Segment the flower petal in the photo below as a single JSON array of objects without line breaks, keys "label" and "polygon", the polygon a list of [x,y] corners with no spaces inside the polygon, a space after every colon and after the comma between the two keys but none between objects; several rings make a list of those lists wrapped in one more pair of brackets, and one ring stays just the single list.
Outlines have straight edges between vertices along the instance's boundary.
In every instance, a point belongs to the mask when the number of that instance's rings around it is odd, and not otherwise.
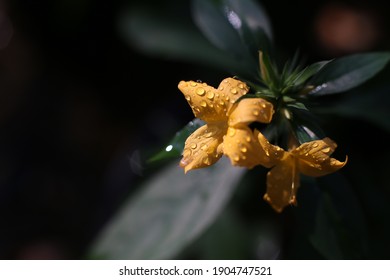
[{"label": "flower petal", "polygon": [[262,160],[265,160],[261,153],[262,151],[260,146],[254,134],[251,129],[246,126],[242,126],[238,128],[229,127],[223,143],[224,147],[224,154],[230,158],[232,165],[248,167],[250,169],[257,165],[262,164]]},{"label": "flower petal", "polygon": [[204,83],[201,83],[193,81],[181,81],[178,85],[178,87],[185,97],[192,109],[195,116],[207,122],[212,122],[227,121],[227,114],[233,104],[238,98],[247,93],[249,89],[246,84],[238,80],[231,78],[227,78],[222,81],[217,89]]},{"label": "flower petal", "polygon": [[206,124],[198,129],[187,138],[183,152],[183,156],[180,162],[180,166],[185,169],[184,170],[186,174],[189,170],[201,168],[209,166],[217,162],[222,155],[222,148],[223,136],[226,132],[227,127],[223,124]]},{"label": "flower petal", "polygon": [[236,126],[242,124],[247,125],[253,122],[267,123],[271,122],[274,111],[273,104],[261,98],[246,98],[241,100],[232,107],[231,113],[229,117],[229,126]]},{"label": "flower petal", "polygon": [[275,165],[280,162],[280,161],[284,156],[286,152],[281,148],[277,146],[270,144],[263,134],[256,130],[255,131],[255,135],[259,142],[261,149],[260,153],[259,151],[259,156],[261,156],[262,160],[261,164],[265,167],[269,168]]},{"label": "flower petal", "polygon": [[275,211],[280,212],[287,206],[292,204],[296,206],[296,195],[299,185],[299,175],[296,164],[296,159],[288,153],[286,153],[283,159],[274,167],[268,172],[267,177],[267,191],[263,198],[272,206]]},{"label": "flower petal", "polygon": [[298,159],[298,167],[300,172],[308,176],[317,177],[326,175],[334,172],[340,169],[347,163],[347,158],[343,163],[329,156],[336,150],[337,144],[329,138],[323,138],[325,139],[312,141],[303,144],[290,152]]}]

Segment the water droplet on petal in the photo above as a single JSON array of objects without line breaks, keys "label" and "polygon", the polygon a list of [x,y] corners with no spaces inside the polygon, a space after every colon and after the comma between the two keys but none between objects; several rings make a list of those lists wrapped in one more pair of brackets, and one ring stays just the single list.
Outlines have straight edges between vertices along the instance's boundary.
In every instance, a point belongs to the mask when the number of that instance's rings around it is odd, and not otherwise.
[{"label": "water droplet on petal", "polygon": [[209,91],[206,96],[207,96],[208,99],[213,99],[214,97],[214,93],[211,91]]},{"label": "water droplet on petal", "polygon": [[313,143],[312,147],[313,145],[313,149],[314,148],[318,147],[320,145],[317,143]]},{"label": "water droplet on petal", "polygon": [[207,103],[205,101],[201,101],[200,104],[200,106],[205,107],[207,107]]},{"label": "water droplet on petal", "polygon": [[242,147],[241,148],[240,150],[244,153],[247,152],[247,148],[244,146]]},{"label": "water droplet on petal", "polygon": [[229,133],[228,131],[229,136],[233,137],[235,135],[236,131],[234,128],[229,128]]},{"label": "water droplet on petal", "polygon": [[264,109],[268,106],[264,103],[261,104],[262,108],[264,108]]},{"label": "water droplet on petal", "polygon": [[191,80],[190,85],[194,87],[197,86],[197,83],[192,81]]},{"label": "water droplet on petal", "polygon": [[329,153],[331,149],[328,147],[326,148],[325,148],[321,151],[324,153]]},{"label": "water droplet on petal", "polygon": [[244,89],[244,87],[245,87],[243,83],[239,83],[238,86],[240,89]]},{"label": "water droplet on petal", "polygon": [[185,98],[187,101],[191,101],[191,97],[188,95],[186,95]]},{"label": "water droplet on petal", "polygon": [[235,161],[239,161],[240,159],[240,158],[236,153],[233,157],[234,162]]},{"label": "water droplet on petal", "polygon": [[248,143],[251,142],[251,137],[250,136],[246,136],[246,140]]},{"label": "water droplet on petal", "polygon": [[236,88],[232,88],[231,91],[232,94],[237,94],[238,92]]},{"label": "water droplet on petal", "polygon": [[196,149],[197,148],[197,144],[196,143],[192,143],[190,147],[193,149]]},{"label": "water droplet on petal", "polygon": [[252,113],[254,114],[252,115],[258,116],[259,115],[259,111],[255,109],[255,111],[254,109]]},{"label": "water droplet on petal", "polygon": [[203,163],[207,165],[211,165],[210,159],[207,157],[203,159]]},{"label": "water droplet on petal", "polygon": [[198,96],[203,96],[205,94],[205,90],[203,88],[199,88],[197,89],[196,90],[196,94],[200,95]]}]

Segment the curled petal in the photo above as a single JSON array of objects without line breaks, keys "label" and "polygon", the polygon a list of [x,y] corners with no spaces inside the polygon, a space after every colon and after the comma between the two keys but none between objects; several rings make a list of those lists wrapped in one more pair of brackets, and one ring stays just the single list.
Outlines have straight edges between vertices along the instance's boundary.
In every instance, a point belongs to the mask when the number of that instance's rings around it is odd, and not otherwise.
[{"label": "curled petal", "polygon": [[255,131],[255,135],[260,145],[260,151],[258,156],[262,158],[262,162],[261,164],[265,167],[269,168],[279,163],[282,159],[286,153],[283,149],[277,146],[270,144],[263,134],[256,130]]},{"label": "curled petal", "polygon": [[282,160],[274,167],[268,172],[267,177],[267,191],[263,198],[272,206],[275,211],[280,212],[288,205],[296,205],[296,195],[299,185],[299,175],[294,157],[287,153],[286,153]]},{"label": "curled petal", "polygon": [[206,124],[198,129],[187,138],[184,149],[182,158],[180,162],[180,166],[185,169],[184,170],[186,174],[189,170],[201,168],[209,166],[217,162],[222,155],[222,146],[223,136],[226,132],[226,126],[222,125],[212,124],[214,125]]},{"label": "curled petal", "polygon": [[340,169],[347,163],[347,158],[343,163],[329,156],[333,153],[337,146],[335,142],[328,138],[324,138],[323,140],[317,140],[308,142],[303,144],[290,152],[297,158],[298,162],[298,167],[300,172],[308,176],[317,177],[326,175],[334,172]]},{"label": "curled petal", "polygon": [[207,122],[214,122],[227,121],[227,114],[235,100],[247,93],[249,89],[246,84],[238,80],[231,78],[227,78],[222,81],[217,89],[204,83],[201,83],[193,81],[181,81],[178,85],[178,87],[185,97],[192,109],[195,116]]},{"label": "curled petal", "polygon": [[274,111],[273,104],[261,98],[246,98],[241,100],[232,107],[231,115],[230,113],[229,118],[229,126],[247,125],[253,122],[267,123],[271,122]]},{"label": "curled petal", "polygon": [[239,80],[232,78],[225,78],[220,84],[218,88],[219,93],[220,92],[221,96],[227,103],[227,111],[229,111],[236,100],[244,95],[249,91],[249,87],[243,82]]},{"label": "curled petal", "polygon": [[255,136],[252,131],[247,126],[243,126],[238,128],[229,127],[223,143],[224,145],[224,154],[230,158],[232,165],[248,167],[250,169],[257,165],[262,164],[264,158],[261,154],[261,148]]}]

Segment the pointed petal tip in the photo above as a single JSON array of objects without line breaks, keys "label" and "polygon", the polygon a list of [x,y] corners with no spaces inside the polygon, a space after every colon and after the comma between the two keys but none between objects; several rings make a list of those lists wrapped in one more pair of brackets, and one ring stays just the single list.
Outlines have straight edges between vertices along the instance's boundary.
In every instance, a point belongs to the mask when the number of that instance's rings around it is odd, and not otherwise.
[{"label": "pointed petal tip", "polygon": [[264,194],[263,198],[266,202],[270,204],[270,205],[277,213],[281,213],[283,209],[283,208],[278,206],[274,204],[273,203],[271,199],[267,193],[265,194]]}]

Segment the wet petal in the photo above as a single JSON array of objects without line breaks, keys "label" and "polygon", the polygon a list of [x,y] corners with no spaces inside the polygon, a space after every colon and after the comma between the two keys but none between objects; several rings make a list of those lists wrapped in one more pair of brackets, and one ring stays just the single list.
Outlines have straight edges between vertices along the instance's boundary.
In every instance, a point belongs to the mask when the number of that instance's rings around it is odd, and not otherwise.
[{"label": "wet petal", "polygon": [[207,122],[212,122],[227,121],[227,113],[235,101],[249,90],[245,83],[231,78],[227,78],[222,81],[217,89],[204,83],[201,83],[193,81],[181,81],[178,85],[178,87],[185,97],[192,109],[195,116]]},{"label": "wet petal", "polygon": [[229,126],[247,125],[253,122],[267,123],[271,122],[274,111],[273,104],[261,98],[246,98],[241,100],[232,107],[232,110],[229,116]]},{"label": "wet petal", "polygon": [[223,136],[226,132],[227,128],[225,124],[206,124],[198,129],[187,138],[184,149],[182,158],[180,162],[180,166],[185,169],[184,170],[186,174],[189,170],[201,168],[209,166],[217,162],[222,155],[222,146]]},{"label": "wet petal", "polygon": [[318,177],[326,175],[334,172],[340,169],[347,163],[347,158],[343,163],[329,156],[336,150],[337,144],[329,138],[325,138],[321,140],[311,141],[303,144],[290,152],[298,159],[298,167],[300,172],[308,176]]},{"label": "wet petal", "polygon": [[283,159],[274,167],[268,172],[267,177],[267,191],[265,195],[264,194],[264,199],[272,206],[275,211],[280,212],[288,205],[296,205],[296,195],[299,185],[299,175],[294,157],[287,153],[286,153]]},{"label": "wet petal", "polygon": [[263,134],[256,130],[255,131],[255,135],[260,145],[260,150],[259,154],[260,154],[262,158],[262,162],[261,164],[265,167],[269,168],[275,165],[281,161],[286,152],[281,148],[277,146],[270,144]]},{"label": "wet petal", "polygon": [[226,135],[224,138],[224,154],[229,157],[233,165],[242,166],[246,167],[250,169],[257,165],[261,164],[265,157],[261,154],[262,150],[253,132],[246,126],[242,126],[238,128],[229,127]]},{"label": "wet petal", "polygon": [[249,87],[243,82],[239,80],[232,78],[225,78],[220,84],[218,88],[218,90],[220,93],[222,98],[227,102],[226,107],[227,105],[227,111],[229,111],[237,99],[244,95],[249,91]]}]

